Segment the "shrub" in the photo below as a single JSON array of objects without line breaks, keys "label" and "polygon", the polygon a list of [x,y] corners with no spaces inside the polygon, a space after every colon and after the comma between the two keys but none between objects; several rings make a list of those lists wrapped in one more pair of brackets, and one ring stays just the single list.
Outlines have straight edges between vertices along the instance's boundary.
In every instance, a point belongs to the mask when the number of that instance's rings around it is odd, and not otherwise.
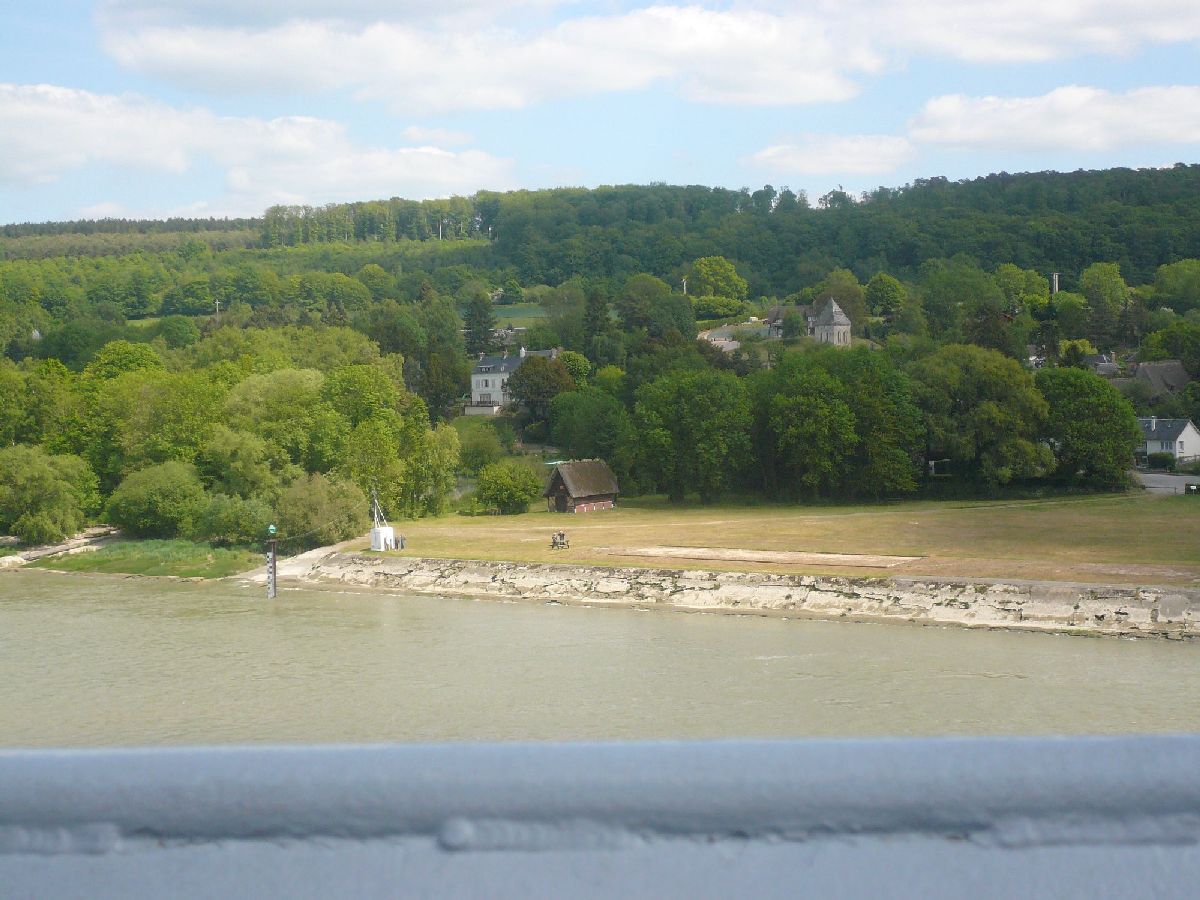
[{"label": "shrub", "polygon": [[142,469],[128,476],[118,487],[109,500],[107,508],[107,520],[133,535],[144,537],[174,537],[191,532],[193,522],[205,506],[207,497],[194,467],[190,464],[172,461]]},{"label": "shrub", "polygon": [[1153,469],[1164,469],[1168,471],[1174,471],[1176,463],[1175,456],[1169,452],[1156,452],[1148,454],[1147,459],[1148,466]]},{"label": "shrub", "polygon": [[191,538],[208,541],[219,546],[233,546],[254,544],[267,538],[267,529],[274,519],[274,512],[271,507],[261,501],[222,494],[216,494],[199,510],[190,532]]},{"label": "shrub", "polygon": [[499,460],[503,454],[503,449],[495,431],[490,427],[468,429],[463,435],[460,448],[460,459],[463,470],[469,473],[476,473],[486,466]]},{"label": "shrub", "polygon": [[284,491],[279,500],[278,511],[279,534],[287,553],[338,542],[364,533],[369,526],[369,504],[363,492],[354,483],[316,473],[298,479]]},{"label": "shrub", "polygon": [[508,461],[488,465],[480,472],[475,496],[483,506],[498,508],[502,514],[517,514],[526,512],[530,503],[541,495],[543,488],[542,479],[530,468],[518,462]]},{"label": "shrub", "polygon": [[85,461],[72,455],[51,455],[37,447],[19,445],[0,449],[0,533],[12,533],[26,543],[37,544],[53,542],[74,534],[84,526],[89,515],[95,512],[99,501],[96,476]]}]

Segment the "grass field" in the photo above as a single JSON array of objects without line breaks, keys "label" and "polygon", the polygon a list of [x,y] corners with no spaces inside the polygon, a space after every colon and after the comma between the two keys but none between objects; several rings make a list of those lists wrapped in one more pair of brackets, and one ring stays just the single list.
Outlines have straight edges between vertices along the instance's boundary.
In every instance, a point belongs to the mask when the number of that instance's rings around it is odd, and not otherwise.
[{"label": "grass field", "polygon": [[[1200,499],[1133,493],[1026,501],[914,501],[858,506],[691,506],[676,508],[659,499],[623,501],[617,510],[575,515],[534,512],[518,516],[446,517],[397,524],[408,540],[402,555],[433,557],[770,572],[1028,579],[1104,583],[1145,583],[1200,584]],[[650,549],[661,547],[750,551],[879,554],[920,558],[890,566],[822,561],[801,563],[734,560],[696,550],[675,555]],[[550,534],[561,528],[569,532],[570,550],[550,551]]]},{"label": "grass field", "polygon": [[29,566],[63,571],[131,574],[142,575],[217,578],[246,571],[262,564],[261,554],[241,549],[214,548],[210,545],[181,540],[148,540],[144,541],[118,541],[95,551],[43,558]]},{"label": "grass field", "polygon": [[493,306],[493,311],[498,325],[504,325],[511,324],[517,326],[526,326],[536,320],[545,318],[546,314],[544,310],[538,303],[524,302],[514,304]]}]

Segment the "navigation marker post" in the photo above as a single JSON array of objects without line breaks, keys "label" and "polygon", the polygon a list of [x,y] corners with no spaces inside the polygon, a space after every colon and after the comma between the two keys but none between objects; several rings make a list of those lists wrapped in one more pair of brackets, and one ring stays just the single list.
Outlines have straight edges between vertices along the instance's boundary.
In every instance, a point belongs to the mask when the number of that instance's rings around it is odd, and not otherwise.
[{"label": "navigation marker post", "polygon": [[271,524],[268,528],[267,555],[267,599],[275,599],[277,595],[277,541],[274,536],[277,530],[275,525]]}]

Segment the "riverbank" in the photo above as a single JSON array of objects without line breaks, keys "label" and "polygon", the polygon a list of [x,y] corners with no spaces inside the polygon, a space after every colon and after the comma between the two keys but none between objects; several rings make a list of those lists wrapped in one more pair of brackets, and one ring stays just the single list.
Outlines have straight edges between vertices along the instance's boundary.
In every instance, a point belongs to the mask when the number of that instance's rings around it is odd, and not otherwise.
[{"label": "riverbank", "polygon": [[1200,589],[1160,585],[1109,585],[1017,580],[957,580],[896,576],[858,577],[519,563],[475,560],[410,558],[359,552],[312,553],[303,565],[293,566],[287,574],[293,580],[306,583],[342,584],[398,592],[512,601],[829,620],[889,622],[1127,637],[1132,636],[1190,640],[1200,636]]}]

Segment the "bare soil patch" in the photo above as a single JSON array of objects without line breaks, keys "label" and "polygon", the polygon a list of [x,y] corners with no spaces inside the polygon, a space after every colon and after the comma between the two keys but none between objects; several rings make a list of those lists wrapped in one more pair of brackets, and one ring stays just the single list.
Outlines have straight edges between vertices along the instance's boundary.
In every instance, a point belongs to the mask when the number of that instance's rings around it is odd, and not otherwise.
[{"label": "bare soil patch", "polygon": [[646,557],[666,559],[694,559],[805,565],[828,565],[871,568],[888,568],[917,561],[922,557],[794,551],[693,547],[653,546],[649,547],[617,548],[600,547],[595,550],[613,555]]}]

